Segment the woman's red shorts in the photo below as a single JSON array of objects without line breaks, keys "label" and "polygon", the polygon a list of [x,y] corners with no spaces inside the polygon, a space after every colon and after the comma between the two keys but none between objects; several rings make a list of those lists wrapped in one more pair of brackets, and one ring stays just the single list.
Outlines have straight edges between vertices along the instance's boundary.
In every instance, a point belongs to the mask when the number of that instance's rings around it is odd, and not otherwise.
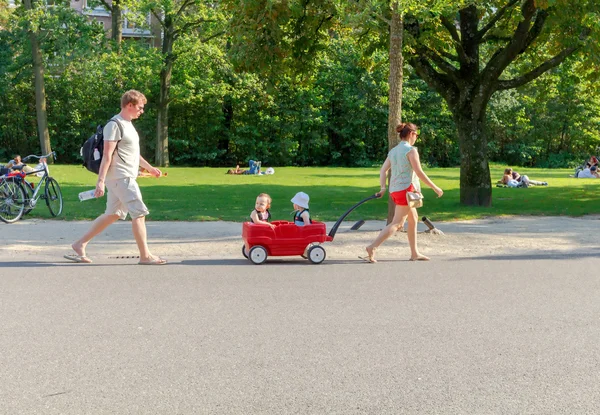
[{"label": "woman's red shorts", "polygon": [[409,187],[401,191],[393,192],[390,194],[392,198],[392,199],[396,205],[407,206],[408,206],[407,198],[406,193],[408,192],[412,192],[416,191],[412,183]]}]

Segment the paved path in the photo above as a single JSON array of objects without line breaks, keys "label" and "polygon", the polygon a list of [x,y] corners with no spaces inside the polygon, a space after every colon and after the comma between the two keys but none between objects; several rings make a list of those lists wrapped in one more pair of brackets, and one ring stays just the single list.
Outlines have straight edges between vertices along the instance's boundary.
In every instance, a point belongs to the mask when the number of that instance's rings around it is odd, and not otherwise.
[{"label": "paved path", "polygon": [[[448,235],[437,238],[420,234],[420,241],[432,252],[442,251],[430,263],[412,263],[384,251],[378,264],[359,263],[354,252],[375,235],[382,223],[368,223],[361,233],[342,232],[329,247],[327,260],[317,267],[297,258],[272,259],[264,266],[253,266],[238,254],[240,224],[149,223],[153,250],[169,253],[172,264],[162,267],[141,267],[125,254],[134,253],[127,223],[117,224],[93,243],[94,265],[67,264],[60,259],[72,238],[90,224],[40,221],[2,227],[3,235],[15,229],[16,240],[0,248],[0,414],[517,414],[597,414],[600,401],[600,294],[598,245],[575,244],[577,229],[567,226],[557,233],[555,220],[524,222],[513,230],[516,245],[535,240],[537,245],[514,252],[476,243],[508,230],[506,223],[487,221],[439,225]],[[405,235],[400,235],[388,245],[406,254]],[[469,251],[455,243],[474,239],[476,247]],[[571,241],[567,246],[547,246],[544,241]],[[454,245],[461,256],[444,251]],[[596,223],[592,219],[581,227],[589,229]]]}]

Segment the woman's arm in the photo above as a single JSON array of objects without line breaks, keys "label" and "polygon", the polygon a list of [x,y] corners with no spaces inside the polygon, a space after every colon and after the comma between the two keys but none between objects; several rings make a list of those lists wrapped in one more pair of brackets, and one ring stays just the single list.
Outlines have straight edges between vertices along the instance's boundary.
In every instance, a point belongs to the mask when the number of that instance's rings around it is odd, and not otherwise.
[{"label": "woman's arm", "polygon": [[384,162],[380,170],[380,191],[377,193],[378,197],[382,197],[384,193],[385,195],[386,190],[387,172],[390,170],[391,166],[391,162],[388,156]]},{"label": "woman's arm", "polygon": [[418,178],[422,180],[426,185],[433,189],[436,194],[440,197],[443,195],[442,189],[435,185],[435,183],[426,175],[422,169],[418,152],[415,148],[408,152],[407,156],[410,163],[412,167]]}]

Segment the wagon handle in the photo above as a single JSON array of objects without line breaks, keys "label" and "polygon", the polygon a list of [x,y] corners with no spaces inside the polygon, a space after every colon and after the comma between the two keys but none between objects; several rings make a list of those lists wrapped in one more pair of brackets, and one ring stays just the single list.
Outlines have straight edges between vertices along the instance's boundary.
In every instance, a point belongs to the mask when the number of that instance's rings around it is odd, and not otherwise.
[{"label": "wagon handle", "polygon": [[344,219],[355,209],[364,203],[368,201],[374,199],[379,198],[382,196],[377,193],[364,199],[353,206],[338,219],[332,228],[329,234],[329,238],[330,237],[333,239],[339,227]]}]

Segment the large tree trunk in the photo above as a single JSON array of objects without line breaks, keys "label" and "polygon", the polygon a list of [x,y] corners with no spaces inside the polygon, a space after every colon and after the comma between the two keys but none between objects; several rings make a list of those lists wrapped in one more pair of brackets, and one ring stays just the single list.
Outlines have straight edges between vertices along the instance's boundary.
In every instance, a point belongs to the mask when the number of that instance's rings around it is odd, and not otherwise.
[{"label": "large tree trunk", "polygon": [[[399,143],[399,138],[396,129],[397,125],[401,123],[403,74],[403,57],[402,53],[403,37],[403,26],[402,17],[399,12],[399,1],[392,1],[390,29],[390,37],[389,56],[390,62],[389,85],[389,104],[388,127],[388,147],[390,150]],[[392,221],[395,211],[395,205],[390,196],[388,199],[388,214],[387,221],[388,225]]]},{"label": "large tree trunk", "polygon": [[114,0],[110,9],[112,18],[111,23],[111,37],[117,44],[120,50],[122,40],[123,18],[120,0]]},{"label": "large tree trunk", "polygon": [[[36,103],[36,113],[38,133],[42,154],[47,154],[51,152],[51,147],[47,120],[46,97],[44,79],[44,71],[42,55],[39,45],[37,34],[30,30],[29,34],[32,50],[32,58],[34,77],[34,83]],[[24,0],[24,5],[27,10],[32,10],[34,5],[33,0]]]},{"label": "large tree trunk", "polygon": [[457,126],[461,156],[460,183],[460,204],[470,206],[482,206],[487,207],[491,206],[492,198],[491,178],[487,154],[487,141],[485,133],[485,111],[477,111],[479,114],[473,114],[467,109],[464,110],[455,110],[454,115],[454,119]]},{"label": "large tree trunk", "polygon": [[157,112],[157,138],[155,158],[155,164],[162,167],[169,167],[168,137],[168,111],[169,107],[172,70],[175,57],[172,52],[174,40],[173,30],[166,29],[164,34],[163,43],[163,48],[164,64],[160,74],[160,91]]}]

